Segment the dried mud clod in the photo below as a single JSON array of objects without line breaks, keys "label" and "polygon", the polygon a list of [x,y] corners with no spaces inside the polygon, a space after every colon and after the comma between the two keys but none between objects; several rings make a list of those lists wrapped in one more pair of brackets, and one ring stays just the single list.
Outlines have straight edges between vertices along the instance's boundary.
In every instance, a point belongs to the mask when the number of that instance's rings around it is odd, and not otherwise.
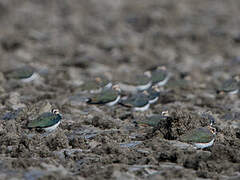
[{"label": "dried mud clod", "polygon": [[69,147],[69,142],[67,137],[64,132],[64,131],[59,130],[59,131],[54,134],[49,135],[46,140],[46,144],[51,152],[52,151],[53,151],[61,149],[65,149]]},{"label": "dried mud clod", "polygon": [[208,118],[204,118],[200,115],[195,112],[190,111],[186,110],[181,110],[180,108],[176,110],[169,110],[171,111],[169,113],[172,120],[171,135],[172,136],[174,140],[175,139],[186,132],[187,131],[191,129],[198,128],[196,127],[206,126],[210,124],[210,120]]}]

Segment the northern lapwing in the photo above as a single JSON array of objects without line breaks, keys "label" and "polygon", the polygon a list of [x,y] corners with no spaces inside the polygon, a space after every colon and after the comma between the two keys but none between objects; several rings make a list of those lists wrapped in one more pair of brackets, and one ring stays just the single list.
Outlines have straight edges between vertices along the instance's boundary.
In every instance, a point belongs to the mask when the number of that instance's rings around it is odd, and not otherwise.
[{"label": "northern lapwing", "polygon": [[96,104],[103,105],[112,106],[116,104],[117,104],[120,99],[120,96],[121,90],[118,85],[115,85],[109,88],[104,88],[101,92],[96,94],[92,94],[88,99],[87,97],[87,103],[90,104]]},{"label": "northern lapwing", "polygon": [[29,66],[24,66],[22,67],[17,68],[7,71],[5,74],[5,75],[7,79],[11,79],[20,80],[22,82],[27,83],[32,81],[38,77],[40,76],[35,72],[35,71],[33,67]]},{"label": "northern lapwing", "polygon": [[161,114],[153,114],[153,115],[145,117],[146,118],[134,121],[137,125],[144,126],[149,126],[154,128],[158,128],[160,123],[165,124],[167,120],[169,117],[169,116]]},{"label": "northern lapwing", "polygon": [[240,77],[238,76],[233,76],[233,77],[227,80],[225,80],[217,90],[218,95],[219,94],[223,94],[226,93],[231,95],[236,94],[239,92],[240,84]]},{"label": "northern lapwing", "polygon": [[215,139],[216,129],[211,126],[206,126],[208,127],[202,127],[193,129],[180,136],[179,139],[180,141],[185,142],[191,144],[192,144],[197,148],[201,149],[209,147],[213,145]]},{"label": "northern lapwing", "polygon": [[120,104],[126,107],[132,108],[135,111],[146,111],[149,107],[150,105],[148,97],[148,93],[145,91],[141,92],[138,92],[135,94],[130,95],[130,96],[125,99],[121,99]]},{"label": "northern lapwing", "polygon": [[147,90],[149,101],[150,104],[153,104],[158,101],[160,95],[160,91],[159,87],[155,85],[156,86],[153,86]]},{"label": "northern lapwing", "polygon": [[170,78],[170,74],[167,70],[165,66],[159,66],[156,70],[152,71],[151,74],[152,84],[154,85],[163,86],[167,83]]},{"label": "northern lapwing", "polygon": [[151,75],[150,71],[145,71],[147,72],[143,72],[145,73],[141,75],[136,75],[129,84],[133,85],[136,89],[138,91],[142,91],[146,90],[152,86]]},{"label": "northern lapwing", "polygon": [[38,129],[42,129],[48,132],[50,132],[56,129],[59,125],[62,119],[62,116],[57,109],[53,109],[52,112],[45,112],[43,113],[38,117],[34,120],[29,122],[28,121],[27,128],[31,129],[33,128]]}]

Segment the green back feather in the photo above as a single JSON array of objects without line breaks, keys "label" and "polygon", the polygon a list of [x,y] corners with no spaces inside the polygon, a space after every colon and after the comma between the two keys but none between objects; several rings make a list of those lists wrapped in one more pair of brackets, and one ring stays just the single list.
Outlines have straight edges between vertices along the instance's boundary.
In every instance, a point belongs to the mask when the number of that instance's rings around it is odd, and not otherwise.
[{"label": "green back feather", "polygon": [[221,91],[230,92],[236,90],[238,87],[238,82],[234,79],[228,79],[230,80],[226,80],[225,83],[224,81],[221,87],[218,89]]},{"label": "green back feather", "polygon": [[43,128],[52,126],[60,121],[63,118],[58,114],[54,114],[50,112],[46,112],[46,113],[41,114],[38,118],[28,123],[27,127],[30,128]]},{"label": "green back feather", "polygon": [[184,142],[191,143],[206,143],[210,142],[213,138],[214,136],[208,128],[203,128],[205,127],[201,128],[194,129],[185,134],[181,136],[180,135],[180,140]]},{"label": "green back feather", "polygon": [[131,97],[125,100],[121,101],[122,104],[126,106],[133,107],[142,107],[149,103],[148,97],[144,94],[143,93],[139,93],[139,94],[132,95]]},{"label": "green back feather", "polygon": [[88,103],[93,104],[103,104],[114,101],[119,96],[118,92],[112,89],[107,89],[98,94],[92,96],[89,101]]},{"label": "green back feather", "polygon": [[33,75],[34,71],[33,68],[29,67],[23,67],[13,70],[7,74],[7,78],[18,79],[24,79],[29,78]]},{"label": "green back feather", "polygon": [[152,83],[155,84],[164,80],[167,76],[167,71],[165,70],[160,69],[152,72]]},{"label": "green back feather", "polygon": [[167,118],[166,116],[158,115],[153,115],[147,118],[142,120],[138,120],[137,123],[139,124],[143,124],[153,127],[157,127],[161,121],[163,121],[167,119]]},{"label": "green back feather", "polygon": [[151,88],[148,90],[149,96],[148,96],[150,100],[151,100],[159,96],[160,94],[161,93]]}]

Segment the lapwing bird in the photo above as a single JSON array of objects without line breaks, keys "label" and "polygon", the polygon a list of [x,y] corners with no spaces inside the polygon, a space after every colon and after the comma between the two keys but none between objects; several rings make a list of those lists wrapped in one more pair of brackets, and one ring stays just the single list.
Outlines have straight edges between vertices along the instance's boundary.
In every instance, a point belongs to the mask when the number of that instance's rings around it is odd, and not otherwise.
[{"label": "lapwing bird", "polygon": [[32,81],[38,77],[39,75],[35,72],[33,68],[29,66],[25,66],[23,67],[22,67],[10,70],[5,73],[7,79],[12,79],[19,80],[25,83],[31,82]]},{"label": "lapwing bird", "polygon": [[87,99],[87,103],[90,104],[97,104],[111,106],[115,105],[120,99],[120,93],[121,91],[118,85],[115,85],[109,88],[104,88],[101,92],[96,94],[92,94],[92,96]]},{"label": "lapwing bird", "polygon": [[141,91],[142,91],[146,90],[152,86],[151,75],[150,71],[145,72],[143,75],[136,75],[130,83],[132,85],[137,88],[136,89],[136,90]]},{"label": "lapwing bird", "polygon": [[158,86],[153,86],[147,90],[149,101],[150,104],[153,104],[158,101],[160,93],[160,90]]},{"label": "lapwing bird", "polygon": [[120,102],[120,104],[126,107],[130,107],[131,108],[135,111],[146,111],[149,107],[150,105],[147,92],[145,91],[141,92],[139,92],[135,94],[133,94],[129,97],[125,99],[122,99]]},{"label": "lapwing bird", "polygon": [[158,128],[159,126],[159,124],[166,124],[166,122],[169,117],[169,116],[164,115],[160,114],[154,114],[150,116],[149,116],[144,119],[139,120],[135,121],[136,124],[142,126],[149,126],[154,128]]},{"label": "lapwing bird", "polygon": [[185,134],[181,135],[179,139],[180,141],[185,142],[191,144],[192,144],[197,148],[201,149],[209,147],[213,145],[215,139],[216,129],[210,126],[206,127],[202,127],[191,130]]},{"label": "lapwing bird", "polygon": [[34,128],[38,129],[42,129],[48,132],[50,132],[56,129],[60,123],[62,119],[62,117],[58,110],[57,109],[53,109],[52,112],[47,112],[43,113],[38,117],[35,120],[28,122],[27,127],[30,129]]},{"label": "lapwing bird", "polygon": [[165,66],[161,66],[159,67],[155,70],[151,72],[151,77],[153,86],[154,85],[163,86],[167,83],[170,78],[170,74],[167,70]]},{"label": "lapwing bird", "polygon": [[238,76],[233,76],[232,78],[227,80],[223,82],[221,86],[218,88],[217,93],[222,94],[226,93],[229,94],[237,94],[239,92],[240,84],[240,77]]},{"label": "lapwing bird", "polygon": [[86,82],[80,86],[80,90],[84,92],[86,91],[92,93],[98,93],[104,88],[110,88],[112,87],[112,83],[107,79],[102,77],[97,77],[94,79],[92,79]]}]

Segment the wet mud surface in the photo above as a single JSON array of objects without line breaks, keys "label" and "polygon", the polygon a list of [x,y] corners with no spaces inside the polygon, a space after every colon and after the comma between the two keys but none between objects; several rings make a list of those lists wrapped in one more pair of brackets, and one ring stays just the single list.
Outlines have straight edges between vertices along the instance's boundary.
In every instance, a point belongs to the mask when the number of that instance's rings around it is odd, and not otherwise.
[{"label": "wet mud surface", "polygon": [[[189,0],[180,1],[176,0],[155,0],[151,1],[135,0],[131,1],[123,0],[58,1],[2,0],[0,4],[0,149],[0,179],[24,179],[28,180],[43,179],[175,179],[240,179],[240,102],[239,95],[216,95],[216,87],[224,80],[240,72],[240,16],[239,12],[240,2],[232,0],[195,1]],[[117,105],[113,107],[86,104],[83,99],[90,94],[80,89],[81,85],[93,78],[105,74],[114,84],[127,81],[137,74],[154,68],[162,64],[172,73],[172,77],[161,93],[159,100],[145,112],[135,112],[128,108]],[[211,117],[215,119],[217,133],[214,145],[203,150],[197,150],[190,145],[178,141],[178,137],[190,129],[209,125]],[[58,128],[52,134],[26,129],[26,123],[44,112],[51,111],[52,108],[58,108],[63,116],[63,120]],[[5,78],[5,71],[25,65],[30,65],[35,68],[40,77],[29,83],[22,82]],[[152,127],[138,126],[133,122],[152,114],[160,114],[167,110],[172,120],[153,133]]]}]

